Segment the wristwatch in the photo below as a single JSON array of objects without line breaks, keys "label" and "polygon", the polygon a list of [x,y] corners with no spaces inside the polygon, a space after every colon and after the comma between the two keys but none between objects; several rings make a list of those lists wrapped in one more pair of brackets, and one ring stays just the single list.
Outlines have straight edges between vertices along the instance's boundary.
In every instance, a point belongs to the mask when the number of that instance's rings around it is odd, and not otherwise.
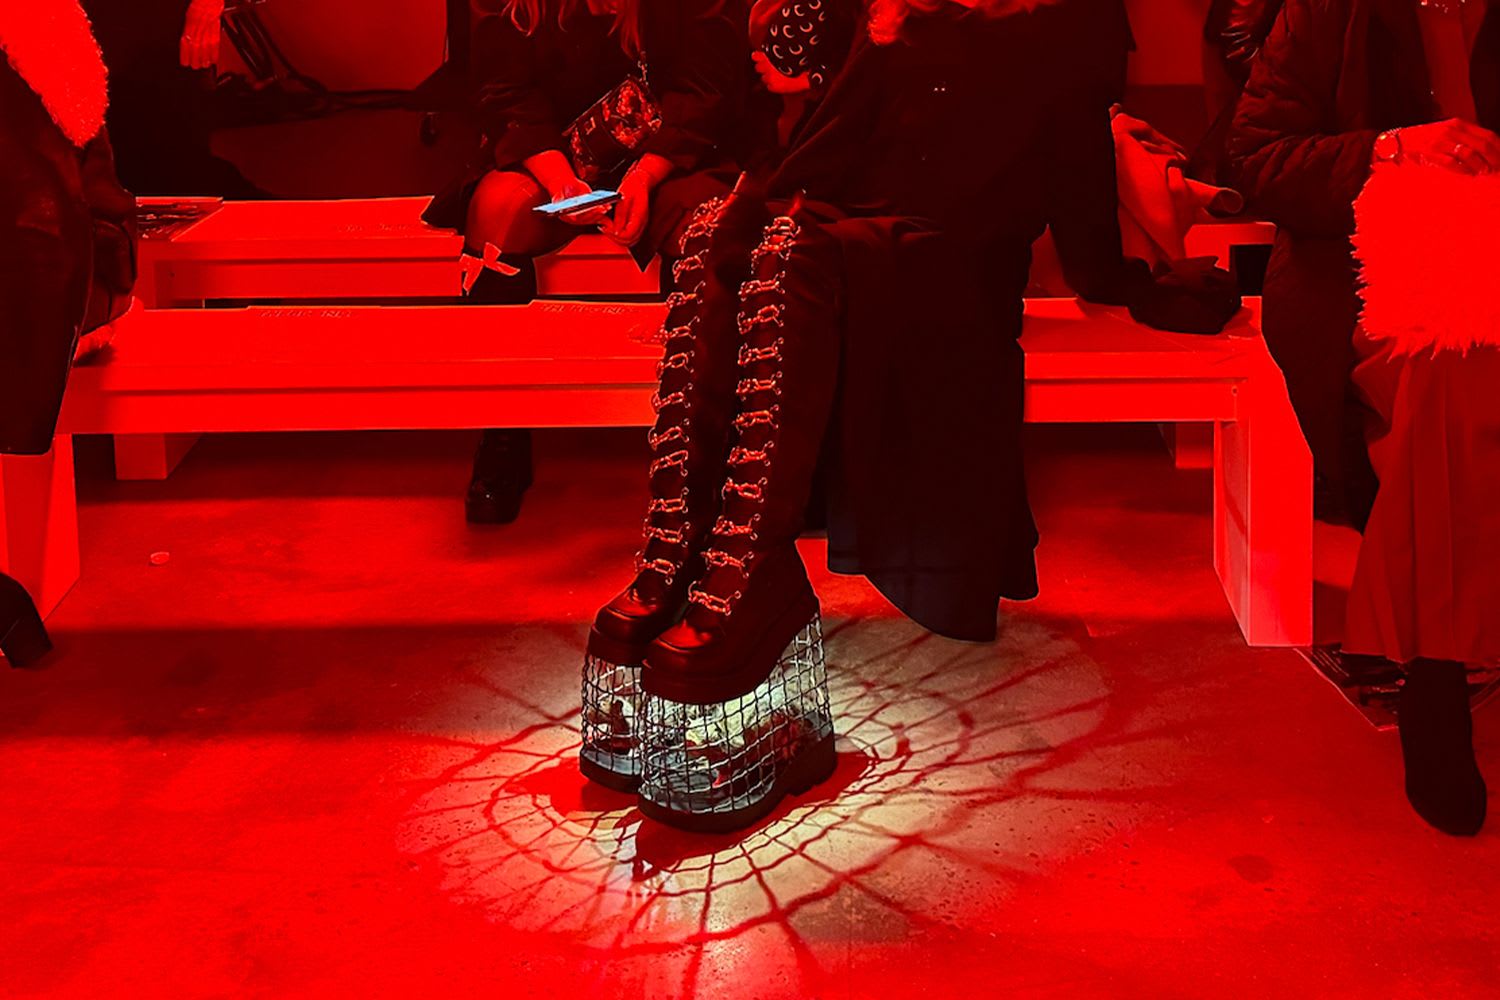
[{"label": "wristwatch", "polygon": [[1403,152],[1400,134],[1400,129],[1391,129],[1378,134],[1374,143],[1374,160],[1378,163],[1396,163],[1400,161]]}]

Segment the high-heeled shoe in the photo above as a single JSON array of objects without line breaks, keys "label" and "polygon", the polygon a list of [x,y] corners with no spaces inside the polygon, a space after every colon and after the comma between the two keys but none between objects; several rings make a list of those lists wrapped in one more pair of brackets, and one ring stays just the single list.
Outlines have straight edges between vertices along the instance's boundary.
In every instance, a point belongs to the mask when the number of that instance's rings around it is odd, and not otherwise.
[{"label": "high-heeled shoe", "polygon": [[32,666],[53,648],[34,602],[19,582],[4,574],[0,574],[0,652],[13,668]]}]

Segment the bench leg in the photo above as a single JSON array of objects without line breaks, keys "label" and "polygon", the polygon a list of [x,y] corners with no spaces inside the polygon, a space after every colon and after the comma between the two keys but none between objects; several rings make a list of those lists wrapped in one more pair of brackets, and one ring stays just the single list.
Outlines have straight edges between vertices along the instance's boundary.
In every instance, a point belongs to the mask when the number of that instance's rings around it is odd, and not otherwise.
[{"label": "bench leg", "polygon": [[1160,424],[1162,434],[1173,457],[1175,467],[1180,470],[1211,469],[1214,465],[1214,429],[1211,424],[1203,423]]},{"label": "bench leg", "polygon": [[115,475],[119,481],[154,481],[165,480],[183,459],[200,436],[195,434],[169,434],[163,435],[122,434],[114,436]]},{"label": "bench leg", "polygon": [[72,437],[59,435],[50,454],[40,457],[0,456],[0,569],[20,581],[29,591],[44,617],[52,611],[79,578],[80,561]]},{"label": "bench leg", "polygon": [[1312,458],[1287,396],[1281,373],[1267,357],[1264,367],[1238,387],[1238,421],[1216,424],[1214,521],[1216,570],[1247,642],[1253,646],[1309,646],[1312,641],[1313,576]]}]

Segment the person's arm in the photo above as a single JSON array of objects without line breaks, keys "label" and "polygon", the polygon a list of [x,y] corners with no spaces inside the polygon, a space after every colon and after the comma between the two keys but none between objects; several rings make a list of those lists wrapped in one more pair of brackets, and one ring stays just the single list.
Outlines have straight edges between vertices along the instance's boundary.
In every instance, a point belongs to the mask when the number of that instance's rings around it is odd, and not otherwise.
[{"label": "person's arm", "polygon": [[1370,174],[1377,129],[1331,133],[1345,34],[1350,23],[1346,0],[1289,0],[1263,46],[1238,107],[1228,145],[1232,170],[1253,211],[1279,226],[1307,234],[1336,237],[1350,234],[1354,227],[1354,202]]},{"label": "person's arm", "polygon": [[538,164],[542,173],[533,172],[539,182],[555,195],[554,186],[565,180],[554,167],[565,166],[569,178],[574,173],[561,151],[567,147],[552,103],[538,84],[537,40],[522,33],[507,15],[496,10],[484,14],[474,26],[473,58],[478,84],[477,109],[481,129],[492,144],[495,166],[502,168]]},{"label": "person's arm", "polygon": [[680,20],[675,33],[677,51],[668,53],[661,64],[652,63],[650,85],[660,105],[663,125],[644,145],[641,153],[658,157],[685,173],[702,167],[716,149],[732,140],[731,130],[741,126],[740,113],[745,106],[749,74],[749,13],[744,0],[684,0],[662,6]]},{"label": "person's arm", "polygon": [[1081,83],[1076,91],[1057,100],[1047,138],[1050,156],[1046,169],[1046,195],[1048,222],[1067,283],[1080,296],[1089,301],[1116,304],[1127,304],[1133,291],[1150,278],[1144,261],[1128,260],[1123,256],[1114,139],[1111,125],[1112,69],[1101,65],[1096,83]]}]

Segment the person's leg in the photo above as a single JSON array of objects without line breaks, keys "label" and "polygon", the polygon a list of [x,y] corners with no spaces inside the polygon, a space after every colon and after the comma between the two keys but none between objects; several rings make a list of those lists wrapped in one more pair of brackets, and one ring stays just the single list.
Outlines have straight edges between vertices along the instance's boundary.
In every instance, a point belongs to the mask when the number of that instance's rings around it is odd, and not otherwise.
[{"label": "person's leg", "polygon": [[[558,249],[573,235],[564,224],[542,218],[531,210],[548,200],[542,187],[530,176],[518,171],[492,171],[481,179],[470,202],[466,227],[466,253],[491,265],[479,273],[468,293],[468,301],[480,305],[525,305],[536,296],[535,256]],[[492,429],[484,432],[477,450],[465,505],[467,521],[479,524],[506,524],[515,520],[532,481],[532,435],[528,429]],[[492,246],[499,254],[487,256],[487,249]]]},{"label": "person's leg", "polygon": [[749,273],[750,257],[767,214],[762,200],[745,190],[707,203],[692,212],[679,240],[672,246],[674,291],[663,330],[664,356],[659,368],[660,385],[653,401],[658,415],[648,437],[653,456],[648,475],[651,498],[644,526],[644,539],[631,583],[599,611],[590,635],[584,678],[584,735],[581,766],[587,776],[616,788],[634,789],[638,768],[634,720],[639,703],[639,672],[649,644],[683,614],[689,585],[700,575],[702,548],[718,506],[733,417],[739,406],[736,396],[738,290]]},{"label": "person's leg", "polygon": [[1349,601],[1344,649],[1407,664],[1407,678],[1398,707],[1408,796],[1418,813],[1438,828],[1454,834],[1473,834],[1483,825],[1486,809],[1486,789],[1473,754],[1464,664],[1500,658],[1500,623],[1492,611],[1500,600],[1500,515],[1492,499],[1500,489],[1500,409],[1492,390],[1500,380],[1500,353],[1494,347],[1400,356],[1387,344],[1357,339],[1361,362],[1355,374],[1356,386],[1376,417],[1368,448],[1380,485],[1365,533]]},{"label": "person's leg", "polygon": [[[836,389],[841,336],[842,258],[836,241],[794,205],[770,223],[753,257],[752,276],[741,288],[736,393],[739,402],[719,508],[704,555],[705,573],[692,588],[684,619],[661,635],[646,653],[642,810],[657,819],[696,829],[729,829],[755,821],[784,795],[826,779],[833,766],[832,729],[818,628],[818,602],[796,548]],[[675,744],[685,725],[689,751]]]}]

